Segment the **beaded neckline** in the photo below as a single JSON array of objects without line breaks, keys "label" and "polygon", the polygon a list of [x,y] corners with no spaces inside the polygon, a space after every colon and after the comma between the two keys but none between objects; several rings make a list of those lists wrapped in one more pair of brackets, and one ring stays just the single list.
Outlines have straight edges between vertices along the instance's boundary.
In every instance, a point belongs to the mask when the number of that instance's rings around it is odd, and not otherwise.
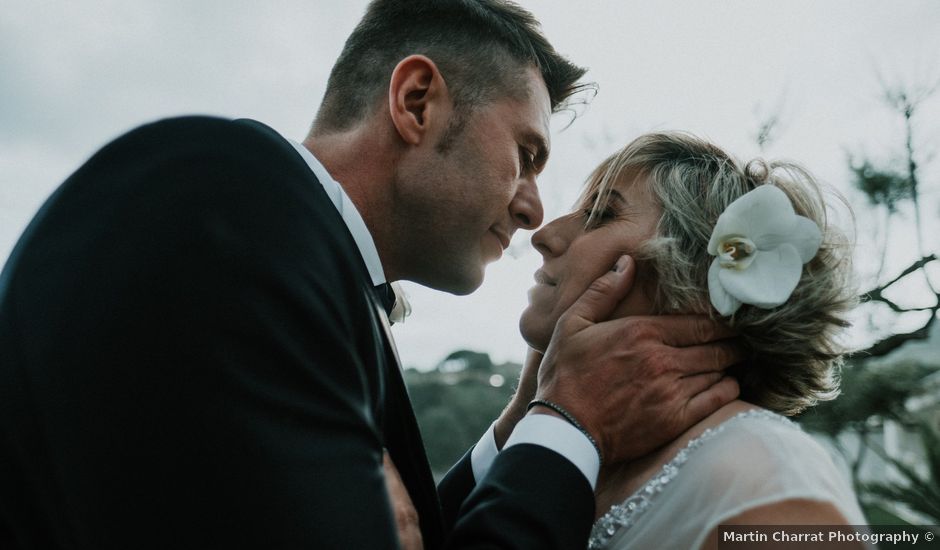
[{"label": "beaded neckline", "polygon": [[733,421],[744,418],[761,418],[783,422],[799,429],[797,425],[785,417],[764,409],[754,409],[738,413],[717,426],[705,430],[698,436],[690,440],[686,445],[637,491],[621,503],[613,506],[600,518],[595,522],[590,535],[588,549],[595,550],[603,548],[617,532],[629,530],[651,506],[654,499],[676,476],[693,451],[721,432]]}]

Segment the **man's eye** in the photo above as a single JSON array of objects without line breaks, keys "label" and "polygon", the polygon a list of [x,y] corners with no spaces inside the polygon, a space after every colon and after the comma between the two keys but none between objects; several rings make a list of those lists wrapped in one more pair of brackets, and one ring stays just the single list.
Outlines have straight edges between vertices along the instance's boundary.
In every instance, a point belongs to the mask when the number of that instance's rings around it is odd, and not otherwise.
[{"label": "man's eye", "polygon": [[520,162],[522,171],[525,173],[532,171],[534,171],[535,167],[534,156],[530,151],[523,147],[520,147],[519,152]]}]

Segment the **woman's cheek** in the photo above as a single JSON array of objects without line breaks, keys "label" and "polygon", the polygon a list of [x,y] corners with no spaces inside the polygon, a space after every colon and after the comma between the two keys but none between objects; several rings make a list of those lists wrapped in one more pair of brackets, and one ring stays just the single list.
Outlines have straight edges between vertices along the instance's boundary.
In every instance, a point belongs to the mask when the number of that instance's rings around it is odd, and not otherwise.
[{"label": "woman's cheek", "polygon": [[652,296],[655,289],[655,278],[650,270],[650,266],[642,262],[638,262],[636,268],[636,274],[631,288],[627,295],[616,308],[612,316],[613,318],[634,315],[647,315],[654,314],[653,301]]}]

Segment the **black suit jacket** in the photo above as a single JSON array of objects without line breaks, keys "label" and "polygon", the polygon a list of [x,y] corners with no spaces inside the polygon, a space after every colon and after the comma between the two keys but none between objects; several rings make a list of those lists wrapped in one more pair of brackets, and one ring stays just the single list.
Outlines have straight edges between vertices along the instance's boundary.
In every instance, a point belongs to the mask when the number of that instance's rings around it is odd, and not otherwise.
[{"label": "black suit jacket", "polygon": [[14,249],[0,279],[0,546],[16,548],[396,548],[397,542],[383,477],[382,449],[387,447],[419,512],[425,547],[583,547],[594,509],[589,485],[569,462],[542,447],[522,445],[503,451],[482,483],[474,484],[466,456],[441,485],[441,508],[381,308],[372,292],[370,278],[348,230],[306,164],[287,142],[261,124],[190,116],[144,126],[105,146],[49,198]]}]

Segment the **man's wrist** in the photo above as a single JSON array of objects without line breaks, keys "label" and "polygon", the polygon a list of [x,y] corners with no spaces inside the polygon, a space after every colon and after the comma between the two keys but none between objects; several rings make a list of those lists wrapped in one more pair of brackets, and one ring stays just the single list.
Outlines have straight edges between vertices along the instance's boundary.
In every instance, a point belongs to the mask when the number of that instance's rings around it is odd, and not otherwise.
[{"label": "man's wrist", "polygon": [[533,413],[526,416],[516,426],[506,444],[504,450],[518,444],[535,444],[549,449],[556,452],[565,458],[581,471],[593,489],[596,484],[600,466],[600,460],[595,448],[580,430],[576,428],[563,418],[550,414]]},{"label": "man's wrist", "polygon": [[527,405],[527,410],[540,409],[550,411],[536,414],[551,414],[567,422],[583,434],[594,448],[598,456],[600,465],[603,465],[603,454],[597,441],[587,429],[566,409],[560,405],[552,401],[545,399],[535,399]]},{"label": "man's wrist", "polygon": [[493,433],[497,448],[502,449],[508,439],[518,423],[526,416],[526,403],[517,404],[513,401],[493,424]]},{"label": "man's wrist", "polygon": [[566,420],[561,414],[554,410],[550,408],[540,404],[536,404],[531,406],[527,412],[527,414],[544,414],[554,416],[561,419]]}]

